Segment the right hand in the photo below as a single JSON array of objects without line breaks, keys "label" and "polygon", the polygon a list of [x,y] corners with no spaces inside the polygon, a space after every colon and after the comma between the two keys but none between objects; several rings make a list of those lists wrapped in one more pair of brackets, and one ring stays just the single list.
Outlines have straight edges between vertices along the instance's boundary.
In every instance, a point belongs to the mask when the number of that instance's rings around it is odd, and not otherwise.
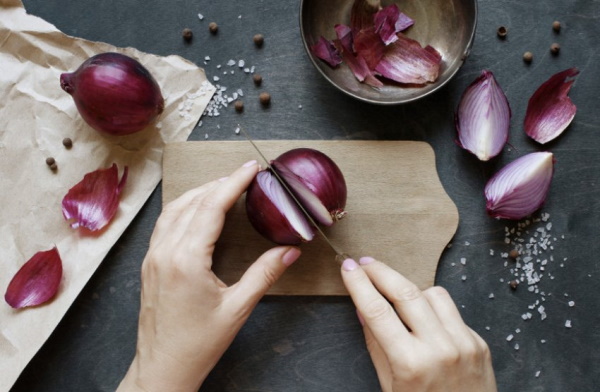
[{"label": "right hand", "polygon": [[489,348],[483,339],[464,323],[457,308],[446,290],[440,287],[433,287],[421,292],[416,285],[388,266],[369,257],[360,258],[360,266],[352,259],[345,260],[342,265],[343,281],[357,308],[357,313],[363,327],[367,347],[375,367],[383,391],[437,392],[493,392],[497,390]]}]

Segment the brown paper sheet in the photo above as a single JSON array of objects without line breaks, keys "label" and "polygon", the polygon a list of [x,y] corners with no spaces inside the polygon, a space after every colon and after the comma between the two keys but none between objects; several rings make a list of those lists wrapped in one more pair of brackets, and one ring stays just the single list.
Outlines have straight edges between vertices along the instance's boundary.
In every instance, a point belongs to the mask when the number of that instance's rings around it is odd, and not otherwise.
[{"label": "brown paper sheet", "polygon": [[[47,339],[103,259],[130,223],[161,179],[163,149],[166,143],[186,140],[202,114],[215,90],[206,79],[204,71],[188,61],[176,56],[161,57],[140,52],[132,48],[117,48],[110,45],[67,36],[42,19],[27,14],[20,0],[0,0],[0,93],[3,98],[0,107],[0,290],[3,296],[10,280],[23,263],[38,251],[57,246],[62,257],[64,274],[58,294],[52,302],[36,308],[14,311],[2,298],[0,305],[0,391],[8,391],[27,364]],[[59,77],[61,73],[74,71],[84,60],[96,53],[117,51],[137,59],[149,69],[161,87],[165,101],[165,109],[158,122],[140,133],[121,138],[105,137],[93,130],[81,119],[70,96],[60,88]],[[126,164],[129,168],[129,179],[122,195],[119,211],[107,229],[97,236],[91,236],[70,228],[62,216],[61,201],[66,192],[89,172],[110,166],[114,161],[121,171]],[[44,161],[51,155],[58,163],[58,171],[53,174]],[[64,137],[73,139],[73,146],[69,151],[61,144]]]}]

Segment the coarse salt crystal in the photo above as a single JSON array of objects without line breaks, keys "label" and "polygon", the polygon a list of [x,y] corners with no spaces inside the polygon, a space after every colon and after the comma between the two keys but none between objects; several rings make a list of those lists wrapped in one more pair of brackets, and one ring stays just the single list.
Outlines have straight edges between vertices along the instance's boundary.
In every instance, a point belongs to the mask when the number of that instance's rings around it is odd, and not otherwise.
[{"label": "coarse salt crystal", "polygon": [[514,345],[514,349],[517,350],[519,350],[520,347],[518,343]]},{"label": "coarse salt crystal", "polygon": [[211,59],[210,56],[205,56],[205,60],[208,61],[212,60]]},{"label": "coarse salt crystal", "polygon": [[213,76],[213,80],[216,82],[220,80],[221,79],[217,76]]},{"label": "coarse salt crystal", "polygon": [[199,19],[199,20],[203,20],[204,18],[204,16],[202,14],[198,13],[197,15]]},{"label": "coarse salt crystal", "polygon": [[245,64],[245,61],[243,60],[239,60],[238,65],[240,68],[243,68]]},{"label": "coarse salt crystal", "polygon": [[509,334],[506,338],[506,341],[510,341],[509,342],[513,340],[514,336],[513,334]]},{"label": "coarse salt crystal", "polygon": [[566,320],[565,325],[566,328],[571,328],[572,326],[571,320]]},{"label": "coarse salt crystal", "polygon": [[490,299],[494,299],[495,297],[493,293],[490,293],[488,297]]},{"label": "coarse salt crystal", "polygon": [[575,302],[573,301],[569,301],[568,303],[569,307],[573,307],[575,306]]},{"label": "coarse salt crystal", "polygon": [[232,66],[236,64],[236,61],[232,59],[230,59],[227,63],[228,66]]},{"label": "coarse salt crystal", "polygon": [[462,275],[461,278],[462,281],[466,281],[467,280],[467,276],[466,275]]},{"label": "coarse salt crystal", "polygon": [[465,259],[464,257],[460,259],[460,263],[463,265],[466,265],[466,257]]},{"label": "coarse salt crystal", "polygon": [[538,370],[539,371],[536,371],[535,376],[536,378],[540,378],[539,377],[541,373],[542,372]]}]

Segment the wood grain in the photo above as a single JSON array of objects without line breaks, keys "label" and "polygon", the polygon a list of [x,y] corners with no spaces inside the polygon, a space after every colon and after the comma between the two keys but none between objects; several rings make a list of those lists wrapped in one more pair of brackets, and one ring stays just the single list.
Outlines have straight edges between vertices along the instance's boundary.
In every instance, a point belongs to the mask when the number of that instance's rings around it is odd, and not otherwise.
[{"label": "wood grain", "polygon": [[[292,148],[307,147],[318,149],[332,158],[344,173],[348,187],[347,216],[335,225],[324,230],[333,243],[355,258],[368,255],[384,261],[423,288],[430,287],[434,281],[437,264],[442,251],[455,233],[458,223],[458,211],[442,187],[436,171],[434,151],[427,143],[404,141],[303,141],[255,141],[262,152],[271,159]],[[247,141],[202,141],[170,144],[166,146],[163,162],[163,203],[169,202],[193,187],[227,175],[248,160],[257,159],[257,154]],[[271,289],[269,294],[286,295],[346,295],[334,254],[318,236],[313,242],[302,244],[302,256]],[[230,284],[238,280],[251,263],[273,245],[256,233],[247,220],[242,197],[228,214],[223,232],[215,252],[213,270],[225,282]]]}]

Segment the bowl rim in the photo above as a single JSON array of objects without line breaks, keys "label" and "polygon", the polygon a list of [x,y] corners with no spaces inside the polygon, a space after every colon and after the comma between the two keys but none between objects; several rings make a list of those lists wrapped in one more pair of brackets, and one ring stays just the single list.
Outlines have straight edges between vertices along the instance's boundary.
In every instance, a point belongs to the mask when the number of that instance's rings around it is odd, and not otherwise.
[{"label": "bowl rim", "polygon": [[444,87],[456,74],[461,69],[469,55],[473,46],[476,34],[478,22],[478,0],[471,0],[474,8],[473,17],[473,23],[469,38],[460,60],[461,62],[446,79],[425,93],[398,101],[382,101],[361,96],[343,88],[333,81],[321,68],[318,60],[312,54],[306,38],[306,32],[303,23],[303,15],[305,3],[310,0],[300,0],[299,9],[299,17],[300,33],[304,49],[308,57],[313,65],[318,71],[333,87],[347,95],[364,102],[386,106],[390,106],[408,103],[416,101],[430,95]]}]

